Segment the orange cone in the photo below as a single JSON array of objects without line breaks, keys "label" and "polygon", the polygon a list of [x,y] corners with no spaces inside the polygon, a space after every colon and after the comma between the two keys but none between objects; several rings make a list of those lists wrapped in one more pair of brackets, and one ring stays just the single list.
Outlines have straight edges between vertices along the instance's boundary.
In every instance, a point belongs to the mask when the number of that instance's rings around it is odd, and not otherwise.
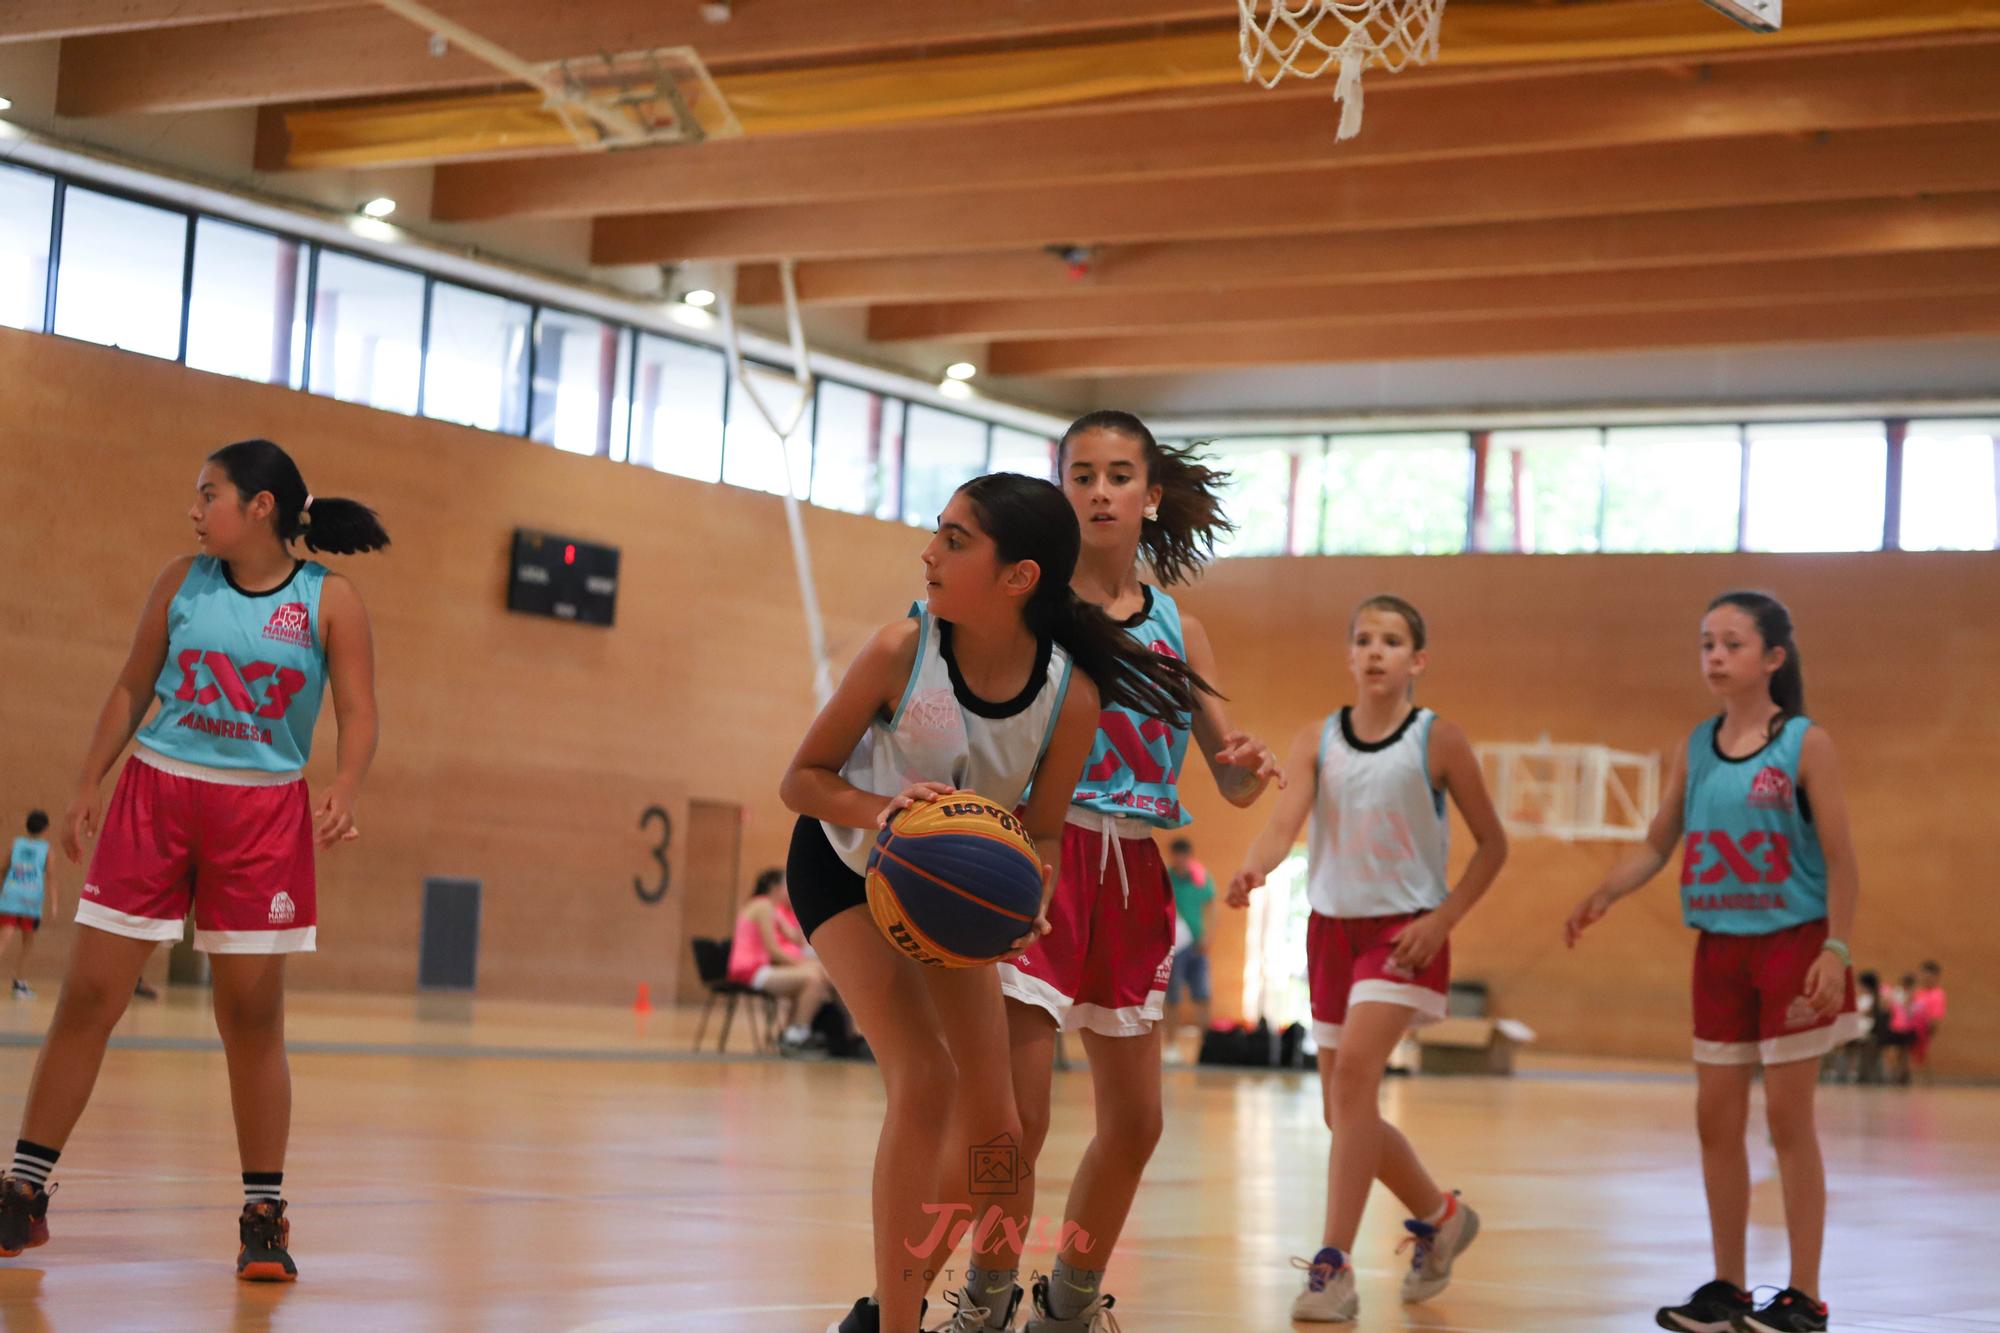
[{"label": "orange cone", "polygon": [[633,1009],[635,1013],[642,1014],[650,1013],[652,1009],[648,984],[641,981],[638,985]]}]

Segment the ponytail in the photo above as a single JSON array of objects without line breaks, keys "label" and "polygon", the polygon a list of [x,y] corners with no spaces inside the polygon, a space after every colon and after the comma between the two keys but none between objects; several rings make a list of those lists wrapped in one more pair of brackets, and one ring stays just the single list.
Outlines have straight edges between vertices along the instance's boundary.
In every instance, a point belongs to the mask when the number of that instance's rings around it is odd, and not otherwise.
[{"label": "ponytail", "polygon": [[1759,591],[1731,591],[1716,597],[1706,609],[1712,611],[1725,605],[1736,607],[1751,617],[1767,650],[1775,648],[1785,650],[1785,660],[1768,680],[1770,696],[1779,709],[1770,726],[1769,735],[1775,737],[1788,720],[1805,715],[1805,691],[1800,653],[1791,616],[1787,608],[1773,596]]},{"label": "ponytail", "polygon": [[1040,568],[1040,580],[1022,612],[1029,630],[1052,639],[1096,685],[1104,706],[1122,706],[1177,726],[1186,726],[1198,691],[1216,692],[1183,662],[1144,647],[1099,608],[1077,597],[1070,585],[1082,543],[1075,513],[1060,489],[1047,480],[1006,472],[978,477],[958,489],[975,511],[980,527],[995,543],[998,558],[1005,563],[1033,560]]},{"label": "ponytail", "polygon": [[1124,707],[1180,728],[1189,725],[1197,691],[1213,694],[1217,692],[1181,659],[1156,652],[1140,643],[1102,609],[1078,597],[1065,583],[1045,595],[1039,588],[1029,607],[1029,627],[1052,638],[1097,686],[1103,707]]},{"label": "ponytail", "polygon": [[1164,586],[1190,582],[1213,556],[1215,541],[1235,528],[1223,512],[1221,493],[1231,475],[1201,462],[1197,452],[1208,442],[1199,442],[1183,447],[1161,445],[1141,420],[1131,413],[1100,409],[1077,419],[1064,433],[1058,451],[1058,462],[1073,438],[1094,428],[1114,431],[1141,444],[1146,463],[1148,484],[1162,488],[1156,516],[1143,521],[1140,546],[1158,581]]},{"label": "ponytail", "polygon": [[222,468],[245,502],[261,493],[271,493],[274,503],[274,529],[281,543],[299,540],[314,553],[349,554],[379,550],[391,542],[375,511],[356,500],[312,495],[295,463],[282,447],[267,439],[251,439],[230,444],[212,453],[207,460]]}]

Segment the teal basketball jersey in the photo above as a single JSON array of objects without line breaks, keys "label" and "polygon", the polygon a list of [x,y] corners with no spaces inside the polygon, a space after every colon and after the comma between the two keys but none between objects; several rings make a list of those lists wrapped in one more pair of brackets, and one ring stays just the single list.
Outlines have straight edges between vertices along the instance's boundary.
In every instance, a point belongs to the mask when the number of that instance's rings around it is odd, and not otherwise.
[{"label": "teal basketball jersey", "polygon": [[[1137,820],[1166,830],[1191,822],[1178,797],[1177,787],[1191,733],[1186,721],[1178,727],[1121,706],[1103,709],[1090,755],[1071,804],[1116,818]],[[1182,661],[1186,658],[1181,616],[1172,596],[1148,584],[1142,611],[1123,624],[1129,634],[1153,651]]]},{"label": "teal basketball jersey", "polygon": [[0,914],[37,918],[42,916],[45,898],[46,872],[50,854],[49,843],[39,838],[19,837],[14,839],[4,887],[0,887]]},{"label": "teal basketball jersey", "polygon": [[1686,924],[1709,932],[1731,935],[1765,935],[1827,916],[1827,876],[1820,842],[1799,777],[1800,752],[1810,721],[1797,716],[1787,720],[1776,737],[1748,757],[1724,757],[1717,744],[1719,717],[1696,726],[1688,741],[1681,895]]},{"label": "teal basketball jersey", "polygon": [[326,658],[320,634],[320,598],[327,569],[316,562],[300,561],[288,582],[268,592],[252,593],[235,586],[223,561],[205,555],[195,559],[168,610],[169,650],[155,689],[161,707],[138,736],[143,746],[167,758],[219,769],[288,772],[302,769],[307,761],[326,680]]}]

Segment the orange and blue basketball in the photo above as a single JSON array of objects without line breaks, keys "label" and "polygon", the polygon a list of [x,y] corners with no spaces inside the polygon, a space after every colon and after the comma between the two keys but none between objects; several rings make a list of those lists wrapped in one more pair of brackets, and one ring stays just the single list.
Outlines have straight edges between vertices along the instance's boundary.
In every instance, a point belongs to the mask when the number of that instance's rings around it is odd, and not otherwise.
[{"label": "orange and blue basketball", "polygon": [[866,890],[873,919],[893,945],[917,962],[940,967],[972,967],[1006,955],[1013,942],[1028,933],[1041,903],[1042,879],[1039,856],[1019,820],[998,805],[969,793],[918,804],[898,813],[876,838],[867,863]]}]

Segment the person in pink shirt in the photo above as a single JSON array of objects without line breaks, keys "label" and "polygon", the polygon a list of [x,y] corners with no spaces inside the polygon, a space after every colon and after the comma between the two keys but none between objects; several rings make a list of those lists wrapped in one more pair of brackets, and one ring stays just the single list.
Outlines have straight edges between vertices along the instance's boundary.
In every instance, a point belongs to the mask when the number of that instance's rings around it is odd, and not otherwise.
[{"label": "person in pink shirt", "polygon": [[1946,1015],[1947,1004],[1946,993],[1941,983],[1941,965],[1935,961],[1927,961],[1922,964],[1917,985],[1910,994],[1908,1009],[1911,1028],[1915,1036],[1912,1057],[1918,1067],[1927,1067],[1930,1046]]},{"label": "person in pink shirt", "polygon": [[751,897],[738,913],[727,972],[728,980],[792,1001],[780,1046],[800,1050],[810,1043],[812,1019],[832,992],[825,970],[809,947],[790,905],[784,870],[770,867],[757,877]]}]

